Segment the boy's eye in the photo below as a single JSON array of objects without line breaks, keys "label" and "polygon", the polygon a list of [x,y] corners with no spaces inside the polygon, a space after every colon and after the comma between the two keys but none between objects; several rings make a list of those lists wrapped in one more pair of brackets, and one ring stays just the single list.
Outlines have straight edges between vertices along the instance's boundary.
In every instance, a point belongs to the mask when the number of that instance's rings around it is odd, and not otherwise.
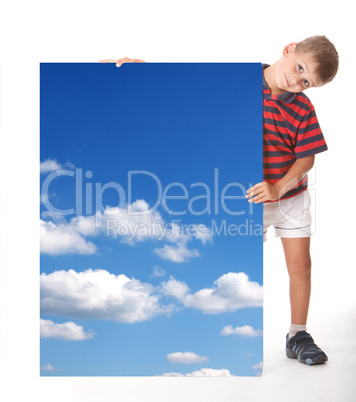
[{"label": "boy's eye", "polygon": [[[304,70],[302,66],[298,64],[298,69],[300,73],[303,73]],[[303,82],[305,87],[308,87],[309,86],[309,82],[305,79]]]}]

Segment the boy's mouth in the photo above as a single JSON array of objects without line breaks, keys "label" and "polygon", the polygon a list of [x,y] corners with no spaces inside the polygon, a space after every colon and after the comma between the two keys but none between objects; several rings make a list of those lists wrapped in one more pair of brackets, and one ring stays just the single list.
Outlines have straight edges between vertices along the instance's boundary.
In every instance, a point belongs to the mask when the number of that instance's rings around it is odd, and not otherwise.
[{"label": "boy's mouth", "polygon": [[288,87],[290,87],[289,81],[288,80],[286,76],[285,75],[285,79]]}]

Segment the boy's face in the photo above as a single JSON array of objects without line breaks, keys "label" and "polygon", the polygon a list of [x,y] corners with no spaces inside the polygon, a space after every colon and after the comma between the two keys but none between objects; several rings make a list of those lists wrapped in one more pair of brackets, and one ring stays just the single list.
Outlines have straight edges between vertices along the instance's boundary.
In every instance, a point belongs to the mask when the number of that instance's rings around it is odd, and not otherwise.
[{"label": "boy's face", "polygon": [[317,78],[316,70],[318,66],[316,62],[313,59],[312,55],[308,53],[296,53],[295,51],[296,43],[292,43],[284,48],[283,52],[283,56],[277,64],[275,75],[276,84],[281,90],[295,93],[304,91],[309,88],[314,87],[319,87],[323,85]]}]

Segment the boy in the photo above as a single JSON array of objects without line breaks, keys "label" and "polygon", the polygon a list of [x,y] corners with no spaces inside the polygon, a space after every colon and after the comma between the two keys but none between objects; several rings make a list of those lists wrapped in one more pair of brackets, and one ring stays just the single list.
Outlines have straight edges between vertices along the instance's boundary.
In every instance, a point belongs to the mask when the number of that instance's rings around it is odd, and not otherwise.
[{"label": "boy", "polygon": [[[290,279],[291,324],[289,332],[286,337],[286,353],[289,358],[298,358],[299,362],[310,365],[323,363],[328,360],[327,356],[314,342],[312,337],[306,331],[306,326],[311,290],[311,271],[310,242],[311,230],[310,197],[307,187],[307,172],[313,167],[315,155],[326,150],[327,146],[316,117],[314,108],[310,100],[301,92],[312,87],[319,87],[333,80],[337,72],[339,61],[338,54],[333,44],[324,36],[314,36],[297,43],[292,43],[284,48],[282,58],[272,65],[263,65],[263,107],[264,181],[255,185],[248,190],[246,197],[250,202],[259,203],[263,202],[264,238],[265,242],[267,227],[274,225],[276,236],[281,238]],[[115,62],[118,67],[127,62],[144,62],[139,59],[124,58],[117,60],[104,60],[100,62]]]}]

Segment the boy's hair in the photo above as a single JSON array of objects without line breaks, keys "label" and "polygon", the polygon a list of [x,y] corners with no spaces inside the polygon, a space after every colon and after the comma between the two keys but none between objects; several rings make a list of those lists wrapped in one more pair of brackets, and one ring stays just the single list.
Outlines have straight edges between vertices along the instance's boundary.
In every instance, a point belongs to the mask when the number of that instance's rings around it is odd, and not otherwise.
[{"label": "boy's hair", "polygon": [[325,84],[333,80],[338,70],[339,62],[339,57],[335,47],[328,39],[324,36],[315,35],[297,43],[295,50],[298,54],[304,53],[308,53],[312,55],[314,61],[318,63],[317,74],[319,79],[321,83]]}]

